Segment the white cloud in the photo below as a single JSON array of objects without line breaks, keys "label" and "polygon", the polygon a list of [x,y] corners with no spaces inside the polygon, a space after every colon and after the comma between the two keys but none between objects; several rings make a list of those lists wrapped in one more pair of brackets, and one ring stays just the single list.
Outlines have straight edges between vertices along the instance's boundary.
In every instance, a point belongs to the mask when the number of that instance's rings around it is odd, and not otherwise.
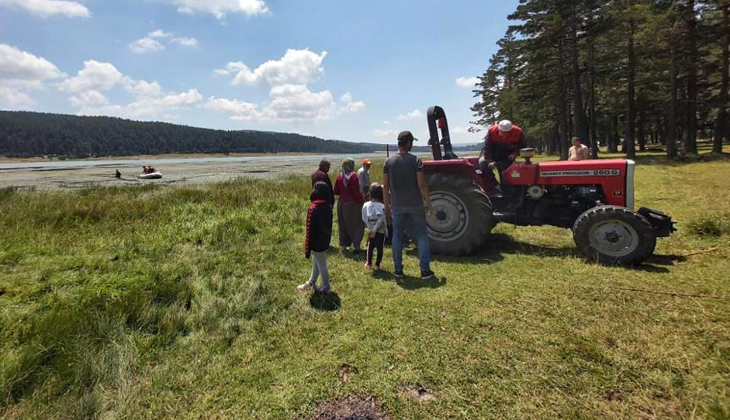
[{"label": "white cloud", "polygon": [[201,13],[207,13],[212,14],[220,19],[224,18],[227,13],[242,13],[251,16],[255,16],[265,14],[269,12],[263,0],[161,0],[159,1],[177,6],[179,12],[188,14]]},{"label": "white cloud", "polygon": [[421,118],[423,117],[423,115],[420,110],[417,109],[409,113],[400,115],[396,117],[397,120],[402,121]]},{"label": "white cloud", "polygon": [[161,51],[166,49],[166,44],[175,44],[183,47],[194,48],[198,47],[198,41],[196,38],[188,37],[175,37],[175,34],[171,32],[166,32],[160,28],[149,33],[144,37],[133,42],[129,45],[129,49],[136,54],[143,54]]},{"label": "white cloud", "polygon": [[270,119],[287,122],[319,122],[331,119],[336,112],[336,108],[333,96],[330,91],[312,92],[304,85],[282,85],[272,87],[270,93],[272,100],[268,106],[264,109],[264,119]]},{"label": "white cloud", "polygon": [[248,121],[259,118],[260,114],[255,104],[234,100],[212,97],[211,96],[206,103],[202,105],[203,108],[219,112],[232,114],[232,119],[240,121]]},{"label": "white cloud", "polygon": [[68,92],[78,92],[90,90],[105,91],[111,89],[121,81],[123,76],[112,64],[99,62],[94,60],[89,60],[84,62],[84,68],[78,72],[77,76],[65,80],[59,84],[59,89]]},{"label": "white cloud", "polygon": [[69,100],[72,106],[77,107],[89,107],[100,106],[108,104],[108,100],[103,94],[99,92],[94,90],[89,90],[91,91],[84,92],[76,96],[69,97]]},{"label": "white cloud", "polygon": [[365,109],[365,103],[361,101],[354,101],[351,92],[347,92],[341,96],[340,100],[344,105],[344,109],[343,107],[344,112],[355,113]]},{"label": "white cloud", "polygon": [[326,50],[319,54],[312,52],[307,49],[299,50],[289,49],[281,59],[268,61],[252,70],[243,62],[231,62],[223,69],[214,70],[215,74],[232,77],[231,85],[254,85],[262,83],[268,84],[270,101],[266,104],[258,105],[233,99],[210,98],[203,107],[219,112],[232,114],[232,119],[243,121],[278,122],[303,124],[308,123],[314,124],[331,119],[344,113],[354,113],[365,109],[365,102],[355,101],[351,92],[345,92],[337,102],[330,90],[314,91],[307,85],[317,80],[324,75],[323,59],[327,56]]},{"label": "white cloud", "polygon": [[36,103],[27,91],[43,88],[46,81],[63,77],[63,75],[53,63],[45,59],[5,44],[0,44],[0,106],[6,107],[28,109]]},{"label": "white cloud", "polygon": [[340,97],[340,101],[346,103],[351,103],[353,100],[352,94],[349,92],[347,92]]},{"label": "white cloud", "polygon": [[28,109],[35,105],[35,101],[25,92],[21,90],[0,86],[0,109],[6,109],[5,107],[9,107],[8,109]]},{"label": "white cloud", "polygon": [[147,119],[158,118],[162,116],[169,116],[169,112],[185,108],[189,108],[202,100],[202,96],[195,88],[188,91],[180,93],[171,93],[157,98],[151,97],[147,97],[139,98],[135,101],[126,105],[83,106],[77,114],[84,115],[97,115],[114,116],[123,118],[142,119]]},{"label": "white cloud", "polygon": [[156,81],[152,82],[149,82],[142,80],[137,81],[125,76],[124,81],[124,90],[138,97],[159,97],[162,93],[162,88]]},{"label": "white cloud", "polygon": [[455,82],[456,86],[463,88],[474,88],[476,84],[480,82],[480,79],[477,77],[460,77],[456,79],[455,78]]},{"label": "white cloud", "polygon": [[384,129],[375,129],[374,132],[375,137],[384,138],[396,139],[399,133],[397,130],[388,129],[382,130]]},{"label": "white cloud", "polygon": [[469,129],[470,128],[458,126],[460,127],[450,128],[450,132],[453,134],[468,134],[470,133]]},{"label": "white cloud", "polygon": [[173,34],[168,32],[166,32],[160,29],[158,29],[148,33],[147,37],[156,39],[161,38],[169,38],[173,36]]},{"label": "white cloud", "polygon": [[345,108],[347,112],[351,113],[355,113],[364,110],[366,106],[364,102],[362,101],[357,101],[346,104]]},{"label": "white cloud", "polygon": [[328,53],[324,50],[320,55],[306,49],[302,50],[289,49],[280,60],[271,60],[264,63],[252,71],[248,66],[241,62],[229,62],[225,69],[216,70],[215,73],[221,75],[235,75],[231,83],[233,85],[254,85],[263,81],[272,86],[290,84],[306,84],[315,81],[324,75],[323,61]]},{"label": "white cloud", "polygon": [[145,37],[137,40],[130,44],[129,48],[133,53],[138,54],[142,54],[155,52],[164,50],[165,46],[157,40],[149,37]]},{"label": "white cloud", "polygon": [[305,85],[281,85],[272,87],[269,92],[271,101],[262,107],[256,104],[230,99],[212,97],[201,107],[221,113],[231,114],[231,119],[239,121],[256,121],[264,123],[281,123],[314,124],[329,120],[345,112],[357,112],[365,108],[365,104],[361,101],[353,101],[351,95],[346,94],[341,97],[341,104],[336,103],[331,92],[327,90],[316,92],[312,91]]},{"label": "white cloud", "polygon": [[0,0],[0,6],[4,6],[16,9],[22,9],[27,11],[32,14],[43,17],[48,17],[58,15],[69,17],[81,17],[85,18],[90,16],[89,10],[83,5],[76,1],[54,0]]},{"label": "white cloud", "polygon": [[384,125],[391,125],[391,122],[387,120],[386,120],[381,123]]},{"label": "white cloud", "polygon": [[[84,63],[84,67],[75,77],[66,79],[58,85],[59,90],[74,93],[69,98],[71,105],[79,109],[77,114],[84,115],[103,115],[137,119],[172,118],[171,112],[177,110],[191,107],[202,100],[202,95],[195,89],[191,89],[186,92],[175,92],[163,93],[162,87],[155,81],[136,80],[119,72],[111,63],[105,63],[89,60]],[[112,89],[118,85],[135,98],[132,102],[125,104],[112,104],[102,92]]]},{"label": "white cloud", "polygon": [[64,76],[55,65],[47,60],[6,44],[0,44],[0,84],[7,86],[12,86],[30,88],[40,88],[45,81]]},{"label": "white cloud", "polygon": [[181,38],[174,38],[173,37],[172,42],[181,46],[186,47],[194,48],[198,46],[198,40],[195,38],[183,37],[179,37]]}]

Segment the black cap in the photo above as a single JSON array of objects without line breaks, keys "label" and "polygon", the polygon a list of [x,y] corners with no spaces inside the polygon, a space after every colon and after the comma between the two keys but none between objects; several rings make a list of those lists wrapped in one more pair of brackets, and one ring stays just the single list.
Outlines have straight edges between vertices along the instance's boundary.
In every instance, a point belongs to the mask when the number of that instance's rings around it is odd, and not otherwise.
[{"label": "black cap", "polygon": [[415,138],[414,137],[410,131],[404,131],[399,134],[397,139],[399,145],[407,143],[411,141],[415,141],[419,140]]}]

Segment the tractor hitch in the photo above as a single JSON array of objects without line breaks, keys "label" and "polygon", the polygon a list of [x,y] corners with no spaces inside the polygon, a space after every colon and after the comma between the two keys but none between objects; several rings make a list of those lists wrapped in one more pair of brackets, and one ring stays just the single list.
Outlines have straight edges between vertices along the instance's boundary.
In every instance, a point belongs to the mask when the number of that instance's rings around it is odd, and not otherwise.
[{"label": "tractor hitch", "polygon": [[674,226],[676,222],[673,221],[670,215],[660,211],[644,207],[642,207],[637,212],[647,220],[653,227],[656,237],[667,237],[677,230]]}]

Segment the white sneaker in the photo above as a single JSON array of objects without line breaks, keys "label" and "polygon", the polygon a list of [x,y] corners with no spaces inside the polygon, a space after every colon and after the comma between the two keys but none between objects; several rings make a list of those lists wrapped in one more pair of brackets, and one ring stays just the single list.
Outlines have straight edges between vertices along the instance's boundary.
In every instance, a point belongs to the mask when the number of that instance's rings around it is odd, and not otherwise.
[{"label": "white sneaker", "polygon": [[298,286],[297,285],[297,290],[300,291],[306,291],[311,289],[312,287],[311,283],[310,282],[306,282],[302,284]]}]

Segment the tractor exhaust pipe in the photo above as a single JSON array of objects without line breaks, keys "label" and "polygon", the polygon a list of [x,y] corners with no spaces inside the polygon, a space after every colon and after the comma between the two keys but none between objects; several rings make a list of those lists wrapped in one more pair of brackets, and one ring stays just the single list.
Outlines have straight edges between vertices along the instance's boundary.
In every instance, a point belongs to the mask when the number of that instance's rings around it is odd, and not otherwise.
[{"label": "tractor exhaust pipe", "polygon": [[[428,144],[431,146],[434,160],[449,160],[458,158],[453,152],[447,120],[444,110],[438,106],[433,106],[428,109],[427,115],[430,139]],[[441,129],[441,140],[439,140],[439,129]],[[441,150],[441,145],[443,145],[443,156]]]}]

